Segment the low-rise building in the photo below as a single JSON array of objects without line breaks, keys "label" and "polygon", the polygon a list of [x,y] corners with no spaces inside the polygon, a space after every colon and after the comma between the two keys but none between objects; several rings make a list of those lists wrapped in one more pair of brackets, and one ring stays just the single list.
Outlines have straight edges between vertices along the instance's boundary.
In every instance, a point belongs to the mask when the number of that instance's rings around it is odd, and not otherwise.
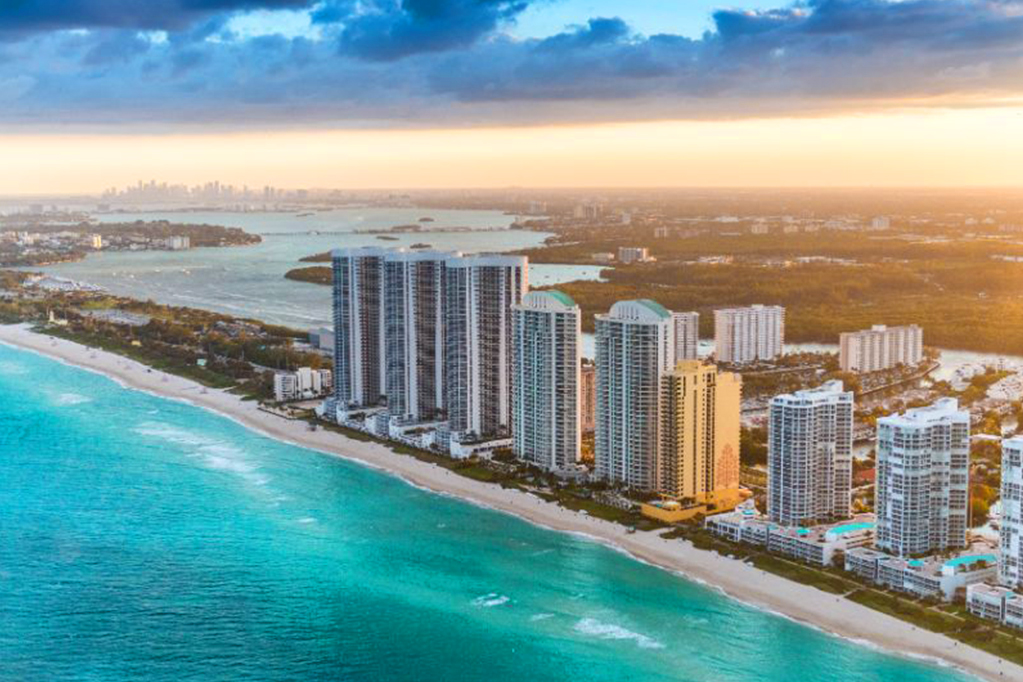
[{"label": "low-rise building", "polygon": [[777,527],[769,532],[767,546],[768,550],[820,566],[832,566],[838,551],[845,552],[851,549],[870,545],[873,541],[875,524],[872,515],[865,515],[848,522],[804,528],[790,527]]},{"label": "low-rise building", "polygon": [[325,369],[315,369],[304,367],[292,372],[279,372],[274,374],[274,395],[275,401],[279,402],[320,397],[332,389],[332,371]]},{"label": "low-rise building", "polygon": [[872,515],[861,515],[849,521],[806,528],[778,525],[756,511],[751,501],[741,505],[731,512],[708,517],[705,523],[706,528],[719,537],[732,541],[764,547],[773,552],[819,566],[829,566],[834,563],[839,553],[865,547],[872,543],[874,535],[874,519]]},{"label": "low-rise building", "polygon": [[982,583],[967,586],[966,601],[968,611],[979,617],[1003,623],[1005,617],[1006,600],[1017,596],[1010,588]]},{"label": "low-rise building", "polygon": [[757,511],[752,501],[748,501],[736,507],[733,511],[708,517],[705,522],[705,527],[716,535],[730,541],[758,546],[766,547],[771,529],[779,527]]},{"label": "low-rise building", "polygon": [[968,586],[996,579],[998,558],[996,554],[965,554],[951,559],[935,556],[918,559],[903,559],[865,547],[850,549],[845,556],[845,569],[867,579],[872,579],[877,584],[921,598],[934,598],[952,601],[960,590],[965,590]]},{"label": "low-rise building", "polygon": [[618,247],[618,260],[623,264],[629,264],[635,262],[647,262],[651,260],[648,249],[644,247]]}]

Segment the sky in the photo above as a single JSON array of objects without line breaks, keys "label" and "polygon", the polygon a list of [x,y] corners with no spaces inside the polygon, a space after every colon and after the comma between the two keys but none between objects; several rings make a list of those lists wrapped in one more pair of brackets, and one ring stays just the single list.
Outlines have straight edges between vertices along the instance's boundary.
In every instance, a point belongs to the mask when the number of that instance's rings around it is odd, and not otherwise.
[{"label": "sky", "polygon": [[236,184],[321,187],[1020,185],[1023,179],[1023,0],[773,0],[718,2],[699,0],[111,0],[5,0],[0,3],[0,194],[96,191],[142,178],[194,183],[215,179]]}]

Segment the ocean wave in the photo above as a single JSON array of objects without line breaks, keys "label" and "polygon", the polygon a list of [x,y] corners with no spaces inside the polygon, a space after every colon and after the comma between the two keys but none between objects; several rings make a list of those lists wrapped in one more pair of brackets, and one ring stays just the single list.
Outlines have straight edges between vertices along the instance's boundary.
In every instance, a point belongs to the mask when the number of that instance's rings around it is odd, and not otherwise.
[{"label": "ocean wave", "polygon": [[11,375],[24,375],[29,373],[29,370],[25,367],[15,362],[5,361],[0,362],[0,374]]},{"label": "ocean wave", "polygon": [[206,468],[235,474],[250,484],[261,487],[265,486],[271,481],[270,477],[259,472],[260,467],[247,460],[242,450],[231,444],[193,432],[160,422],[145,422],[134,430],[140,435],[156,438],[178,445],[190,450],[189,455],[200,460]]},{"label": "ocean wave", "polygon": [[488,593],[488,594],[480,596],[473,600],[473,605],[479,607],[484,607],[489,608],[504,605],[510,601],[509,597],[495,593]]},{"label": "ocean wave", "polygon": [[53,402],[59,406],[65,406],[76,405],[91,402],[91,398],[75,393],[62,393],[54,398]]},{"label": "ocean wave", "polygon": [[548,619],[554,617],[555,614],[551,613],[537,613],[530,617],[530,622],[536,622]]},{"label": "ocean wave", "polygon": [[645,635],[630,630],[619,625],[603,622],[593,618],[583,618],[574,625],[575,631],[585,635],[593,636],[607,640],[633,640],[640,648],[649,649],[661,649],[665,646],[658,641]]}]

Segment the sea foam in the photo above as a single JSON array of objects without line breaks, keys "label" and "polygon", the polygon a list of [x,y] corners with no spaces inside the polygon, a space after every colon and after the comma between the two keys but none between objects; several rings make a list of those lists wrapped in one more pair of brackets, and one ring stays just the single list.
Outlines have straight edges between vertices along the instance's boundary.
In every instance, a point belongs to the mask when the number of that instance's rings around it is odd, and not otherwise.
[{"label": "sea foam", "polygon": [[603,622],[593,618],[583,618],[574,625],[575,631],[585,635],[593,636],[609,640],[633,640],[640,648],[649,649],[661,649],[665,646],[656,640],[647,636],[627,629],[619,625]]}]

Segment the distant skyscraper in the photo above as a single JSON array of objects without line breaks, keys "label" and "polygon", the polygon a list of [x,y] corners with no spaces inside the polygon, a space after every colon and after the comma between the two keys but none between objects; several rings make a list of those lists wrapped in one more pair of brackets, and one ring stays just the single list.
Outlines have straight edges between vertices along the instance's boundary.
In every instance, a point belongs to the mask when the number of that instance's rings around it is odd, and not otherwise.
[{"label": "distant skyscraper", "polygon": [[384,306],[386,382],[387,401],[390,414],[406,421],[426,421],[440,418],[445,408],[444,383],[444,343],[445,261],[458,255],[450,252],[394,250],[385,259]]},{"label": "distant skyscraper", "polygon": [[771,401],[769,411],[768,464],[768,513],[772,521],[786,525],[801,525],[850,517],[853,431],[853,393],[843,391],[842,381],[831,381],[817,388],[774,397]]},{"label": "distant skyscraper", "polygon": [[456,438],[469,435],[482,438],[507,433],[510,426],[511,360],[511,307],[521,301],[528,288],[528,259],[517,256],[467,256],[448,259],[445,267],[446,293],[446,351],[445,355],[446,395],[450,431]]},{"label": "distant skyscraper", "polygon": [[749,307],[724,309],[715,310],[715,358],[718,363],[744,364],[775,359],[783,353],[785,317],[785,309],[779,306],[754,305]]},{"label": "distant skyscraper", "polygon": [[733,503],[738,502],[741,376],[730,373],[719,373],[713,364],[704,364],[697,360],[686,360],[678,363],[675,368],[663,381],[662,426],[662,447],[658,465],[659,492],[700,502],[729,498]]},{"label": "distant skyscraper", "polygon": [[594,364],[587,362],[583,362],[581,369],[581,413],[582,431],[588,433],[595,431],[596,415],[596,368]]},{"label": "distant skyscraper", "polygon": [[578,462],[580,449],[580,326],[581,314],[579,308],[569,296],[556,291],[526,293],[520,304],[512,306],[512,425],[513,451],[516,457],[549,471],[563,470]]},{"label": "distant skyscraper", "polygon": [[368,247],[336,250],[332,252],[333,277],[333,311],[335,335],[334,353],[335,397],[339,407],[360,406],[376,406],[384,397],[386,381],[385,368],[383,297],[384,259],[388,253],[386,249]]},{"label": "distant skyscraper", "polygon": [[1001,495],[1001,514],[1000,537],[1001,556],[999,565],[1000,571],[1000,583],[1013,589],[1023,588],[1023,436],[1002,440]]},{"label": "distant skyscraper", "polygon": [[672,316],[675,327],[675,362],[697,359],[697,352],[699,336],[699,314],[695,312],[673,312]]},{"label": "distant skyscraper", "polygon": [[912,556],[966,547],[970,438],[970,413],[960,409],[956,399],[944,398],[927,407],[911,409],[902,414],[879,418],[877,429],[877,476],[876,481],[877,547],[899,556]]},{"label": "distant skyscraper", "polygon": [[877,325],[868,330],[840,334],[840,366],[843,371],[867,373],[888,369],[900,364],[911,365],[919,364],[923,359],[923,331],[918,325],[891,327]]},{"label": "distant skyscraper", "polygon": [[663,377],[672,368],[674,357],[674,326],[670,312],[655,301],[643,300],[615,302],[608,314],[596,316],[597,412],[595,442],[596,474],[606,480],[648,490],[656,490],[658,456],[661,445],[660,403]]}]

